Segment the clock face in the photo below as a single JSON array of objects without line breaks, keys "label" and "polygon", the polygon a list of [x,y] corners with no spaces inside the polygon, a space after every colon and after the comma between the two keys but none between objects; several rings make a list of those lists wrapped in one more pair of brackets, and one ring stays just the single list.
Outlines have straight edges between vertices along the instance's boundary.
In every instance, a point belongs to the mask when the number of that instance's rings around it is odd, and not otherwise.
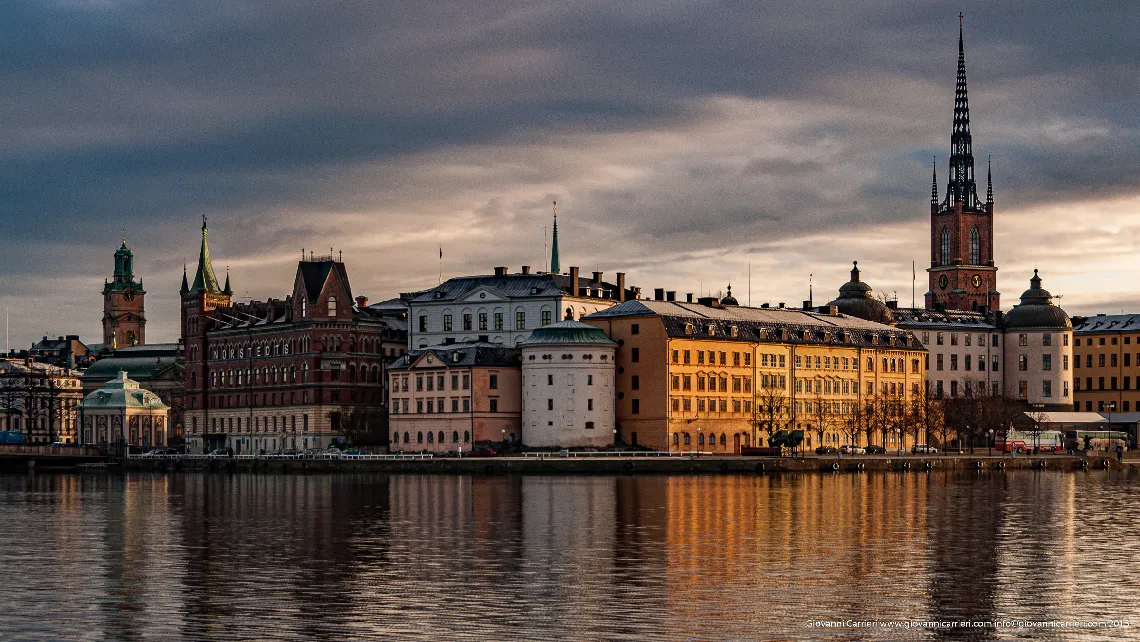
[{"label": "clock face", "polygon": [[975,274],[972,278],[972,283],[975,288],[980,288],[982,284],[982,280],[980,276]]},{"label": "clock face", "polygon": [[946,289],[948,286],[948,279],[946,275],[941,275],[938,280],[938,284],[941,289]]},{"label": "clock face", "polygon": [[135,297],[135,293],[133,289],[128,288],[124,292],[124,299],[128,301],[132,301]]}]

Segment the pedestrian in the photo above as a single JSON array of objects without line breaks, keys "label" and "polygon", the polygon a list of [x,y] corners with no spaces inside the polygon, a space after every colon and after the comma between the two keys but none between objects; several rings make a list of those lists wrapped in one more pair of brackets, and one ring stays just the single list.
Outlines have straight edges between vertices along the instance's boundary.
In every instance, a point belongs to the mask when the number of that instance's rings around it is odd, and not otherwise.
[{"label": "pedestrian", "polygon": [[1122,462],[1123,458],[1123,446],[1118,444],[1117,447],[1117,456],[1118,462]]}]

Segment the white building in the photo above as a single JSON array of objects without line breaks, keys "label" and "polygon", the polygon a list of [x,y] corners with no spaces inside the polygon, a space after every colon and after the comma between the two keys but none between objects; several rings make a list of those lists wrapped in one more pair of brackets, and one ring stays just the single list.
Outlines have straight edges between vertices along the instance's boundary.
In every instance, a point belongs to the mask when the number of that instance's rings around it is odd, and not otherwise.
[{"label": "white building", "polygon": [[82,433],[83,443],[107,445],[124,443],[134,447],[150,448],[167,445],[169,436],[168,429],[169,409],[155,393],[141,388],[137,382],[128,378],[126,372],[120,372],[119,377],[109,382],[101,389],[89,393],[82,401],[83,421]]},{"label": "white building", "polygon": [[898,327],[910,330],[927,350],[927,385],[930,395],[946,397],[1000,395],[1003,389],[1003,333],[997,329],[991,317],[977,312],[944,311],[916,309],[901,309],[893,311]]},{"label": "white building", "polygon": [[617,345],[599,328],[578,321],[566,320],[535,329],[522,343],[522,430],[524,443],[531,447],[604,447],[615,443],[615,360]]},{"label": "white building", "polygon": [[603,272],[594,272],[591,277],[580,277],[578,267],[571,267],[569,274],[532,273],[529,266],[523,266],[520,273],[508,275],[506,267],[496,267],[494,275],[455,277],[430,290],[403,295],[409,307],[409,349],[459,342],[488,342],[517,347],[535,329],[566,318],[576,319],[638,296],[638,288],[625,289],[625,274],[617,273],[617,284],[603,281]]},{"label": "white building", "polygon": [[1041,280],[1035,269],[1030,288],[1021,295],[1021,302],[998,321],[1005,334],[1004,358],[1008,365],[1005,381],[1006,396],[1028,402],[1031,406],[1047,408],[1059,404],[1072,408],[1072,348],[1073,326],[1066,312],[1052,303],[1052,295],[1041,287]]}]

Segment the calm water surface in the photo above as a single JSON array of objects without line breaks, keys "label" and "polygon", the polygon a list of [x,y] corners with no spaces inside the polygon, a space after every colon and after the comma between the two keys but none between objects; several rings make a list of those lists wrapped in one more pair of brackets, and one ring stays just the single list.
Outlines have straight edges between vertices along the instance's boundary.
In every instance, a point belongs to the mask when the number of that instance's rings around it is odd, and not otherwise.
[{"label": "calm water surface", "polygon": [[[1135,498],[1138,478],[1125,472],[952,472],[856,475],[568,477],[185,475],[45,475],[0,477],[0,639],[613,639],[902,639],[957,638],[1126,639],[1140,637],[1140,505]],[[1129,620],[1131,628],[1089,631],[809,629],[810,620]]]}]

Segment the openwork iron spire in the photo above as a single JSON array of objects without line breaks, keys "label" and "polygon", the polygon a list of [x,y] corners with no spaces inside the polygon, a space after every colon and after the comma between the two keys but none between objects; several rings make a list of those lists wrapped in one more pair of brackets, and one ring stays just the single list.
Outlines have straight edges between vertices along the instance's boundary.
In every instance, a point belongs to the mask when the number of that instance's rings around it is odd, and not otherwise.
[{"label": "openwork iron spire", "polygon": [[987,198],[986,200],[987,204],[992,205],[994,201],[993,198],[992,171],[991,167],[992,165],[992,157],[987,157]]},{"label": "openwork iron spire", "polygon": [[932,180],[931,201],[932,205],[936,205],[938,202],[937,171],[937,162],[935,157],[933,164]]},{"label": "openwork iron spire", "polygon": [[976,193],[972,147],[964,51],[963,28],[962,24],[963,14],[960,13],[959,51],[952,137],[952,148],[950,160],[950,174],[947,197],[947,205],[952,206],[960,202],[967,209],[977,207],[979,200]]},{"label": "openwork iron spire", "polygon": [[553,212],[554,220],[553,224],[552,243],[550,261],[550,273],[555,274],[560,274],[559,254],[558,243],[557,212],[557,204],[555,200],[553,203]]}]

